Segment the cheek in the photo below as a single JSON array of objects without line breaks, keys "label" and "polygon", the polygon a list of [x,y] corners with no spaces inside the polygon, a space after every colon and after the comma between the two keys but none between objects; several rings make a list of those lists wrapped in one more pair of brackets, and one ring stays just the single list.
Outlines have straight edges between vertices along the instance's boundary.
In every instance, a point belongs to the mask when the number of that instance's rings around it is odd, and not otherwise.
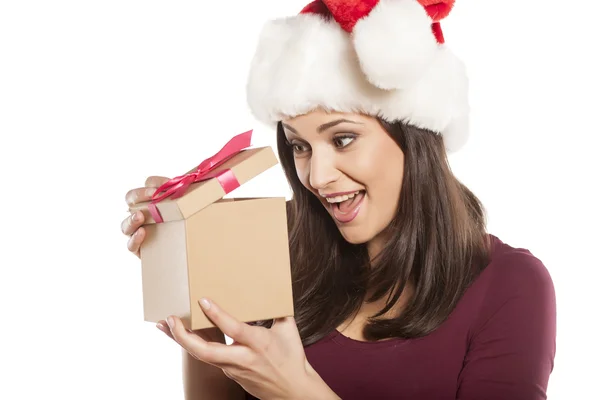
[{"label": "cheek", "polygon": [[381,193],[383,201],[385,201],[384,209],[387,209],[386,214],[391,214],[386,217],[390,217],[395,213],[398,206],[403,177],[403,165],[396,162],[394,162],[389,164],[386,171],[382,171],[380,188],[381,186]]},{"label": "cheek", "polygon": [[[379,152],[380,157],[362,157],[360,162],[354,165],[354,169],[356,178],[361,180],[370,192],[371,196],[379,202],[392,203],[396,204],[398,200],[403,178],[403,162],[402,158],[395,154],[393,155],[385,154],[385,152]],[[371,154],[379,154],[375,152]]]},{"label": "cheek", "polygon": [[354,158],[353,162],[348,164],[346,170],[351,177],[367,187],[366,188],[374,194],[374,192],[379,192],[386,189],[386,188],[390,183],[390,163],[386,161],[385,156],[381,157],[376,156],[377,152],[373,151]]},{"label": "cheek", "polygon": [[379,174],[383,180],[385,180],[386,184],[397,189],[400,187],[403,176],[403,163],[398,160],[398,157],[382,164],[379,170]]}]

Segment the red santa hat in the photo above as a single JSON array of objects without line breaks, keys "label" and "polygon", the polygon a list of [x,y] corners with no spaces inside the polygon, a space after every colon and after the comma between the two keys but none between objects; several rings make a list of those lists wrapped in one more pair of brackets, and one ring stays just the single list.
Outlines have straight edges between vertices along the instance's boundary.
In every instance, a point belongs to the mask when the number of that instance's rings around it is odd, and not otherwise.
[{"label": "red santa hat", "polygon": [[257,119],[271,125],[283,119],[307,113],[318,108],[341,112],[356,112],[381,117],[389,121],[398,120],[442,134],[448,152],[456,151],[466,142],[468,135],[468,82],[464,65],[446,46],[439,21],[449,15],[455,0],[318,0],[309,4],[296,16],[269,21],[263,28],[251,66],[247,87],[248,105]]}]

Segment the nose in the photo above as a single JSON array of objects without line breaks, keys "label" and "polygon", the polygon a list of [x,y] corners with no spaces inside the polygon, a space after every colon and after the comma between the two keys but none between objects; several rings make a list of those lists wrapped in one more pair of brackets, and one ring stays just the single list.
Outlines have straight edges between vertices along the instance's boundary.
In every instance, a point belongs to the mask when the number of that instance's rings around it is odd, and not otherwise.
[{"label": "nose", "polygon": [[326,187],[339,179],[340,173],[336,166],[334,157],[329,153],[317,153],[314,150],[310,161],[309,182],[312,187],[317,190],[325,189]]}]

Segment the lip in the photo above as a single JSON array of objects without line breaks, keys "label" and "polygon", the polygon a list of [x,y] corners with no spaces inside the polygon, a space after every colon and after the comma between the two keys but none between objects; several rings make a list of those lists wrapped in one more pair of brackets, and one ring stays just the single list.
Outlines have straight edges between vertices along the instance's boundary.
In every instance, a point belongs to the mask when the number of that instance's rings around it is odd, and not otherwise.
[{"label": "lip", "polygon": [[348,191],[344,192],[340,192],[328,194],[321,194],[321,196],[325,198],[329,198],[333,197],[346,195],[354,193],[358,191],[360,191],[363,189],[358,189],[356,190]]},{"label": "lip", "polygon": [[[342,220],[338,219],[335,214],[334,209],[333,210],[334,204],[328,203],[328,210],[336,223],[339,224],[347,224],[351,222],[356,218],[360,211],[363,205],[363,203],[366,197],[366,192],[350,214],[344,216]],[[352,193],[354,192],[349,192]]]}]

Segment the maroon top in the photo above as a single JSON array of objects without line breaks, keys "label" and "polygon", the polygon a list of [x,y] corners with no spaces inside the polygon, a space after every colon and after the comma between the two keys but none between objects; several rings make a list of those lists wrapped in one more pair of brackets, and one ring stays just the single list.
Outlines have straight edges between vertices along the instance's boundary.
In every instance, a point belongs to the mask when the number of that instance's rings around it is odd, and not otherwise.
[{"label": "maroon top", "polygon": [[514,248],[491,235],[494,240],[494,249],[491,262],[466,292],[449,318],[433,333],[426,337],[412,340],[394,339],[376,342],[363,342],[348,338],[336,331],[304,350],[310,363],[332,390],[344,400],[361,399],[399,399],[522,400],[544,400],[549,377],[553,368],[555,351],[556,317],[555,293],[552,280],[545,266],[527,250]]}]

